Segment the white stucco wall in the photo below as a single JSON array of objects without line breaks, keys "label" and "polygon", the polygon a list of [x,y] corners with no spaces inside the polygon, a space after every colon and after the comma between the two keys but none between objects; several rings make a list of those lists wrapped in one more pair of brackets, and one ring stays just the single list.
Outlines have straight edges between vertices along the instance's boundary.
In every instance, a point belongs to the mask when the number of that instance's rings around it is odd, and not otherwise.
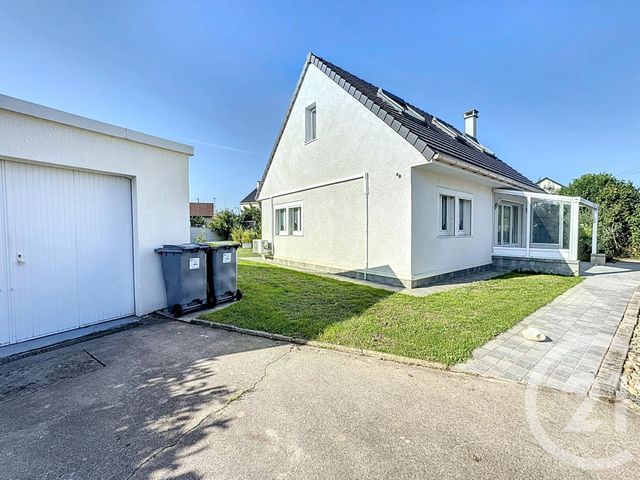
[{"label": "white stucco wall", "polygon": [[544,180],[538,183],[539,186],[548,193],[555,194],[559,192],[562,187],[562,185],[550,179],[546,178]]},{"label": "white stucco wall", "polygon": [[[412,268],[413,278],[421,278],[492,263],[493,227],[493,184],[456,171],[431,164],[414,168],[412,180],[413,225],[412,244],[413,259]],[[472,195],[472,236],[439,236],[438,215],[439,187],[461,192]]]},{"label": "white stucco wall", "polygon": [[[263,199],[289,191],[369,172],[369,265],[372,271],[395,276],[402,279],[411,279],[411,165],[425,162],[420,153],[361,104],[314,66],[310,64],[260,194]],[[299,259],[308,263],[332,265],[355,270],[364,268],[364,197],[362,180],[355,180],[348,183],[306,191],[289,197],[304,201],[304,237],[274,237],[274,253],[276,258]],[[305,145],[304,125],[305,108],[314,103],[317,110],[317,140]],[[262,201],[263,221],[263,238],[271,240],[271,200]],[[283,203],[284,199],[277,197],[273,203]]]},{"label": "white stucco wall", "polygon": [[86,130],[22,114],[0,109],[0,156],[10,160],[24,161],[125,176],[132,179],[134,238],[134,254],[136,315],[142,315],[167,306],[159,258],[153,249],[164,244],[189,242],[189,204],[188,155],[174,151]]}]

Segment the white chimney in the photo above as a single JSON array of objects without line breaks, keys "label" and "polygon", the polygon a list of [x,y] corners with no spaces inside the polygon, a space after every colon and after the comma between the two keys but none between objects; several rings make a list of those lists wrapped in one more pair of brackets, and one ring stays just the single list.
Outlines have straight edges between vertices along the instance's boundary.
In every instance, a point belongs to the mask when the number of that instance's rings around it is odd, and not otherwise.
[{"label": "white chimney", "polygon": [[476,133],[477,133],[476,125],[479,112],[475,108],[464,113],[465,134],[475,138],[477,137]]},{"label": "white chimney", "polygon": [[256,184],[256,189],[259,190],[260,188],[260,186],[261,182],[259,181],[257,181]]}]

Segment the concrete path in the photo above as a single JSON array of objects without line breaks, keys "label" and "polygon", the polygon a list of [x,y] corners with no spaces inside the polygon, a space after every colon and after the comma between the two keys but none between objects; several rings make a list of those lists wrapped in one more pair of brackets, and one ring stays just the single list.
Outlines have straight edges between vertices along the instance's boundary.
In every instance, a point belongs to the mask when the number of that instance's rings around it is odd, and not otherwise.
[{"label": "concrete path", "polygon": [[[474,351],[472,359],[455,367],[456,369],[492,377],[522,382],[539,384],[549,388],[582,394],[587,394],[595,378],[635,289],[640,286],[640,263],[625,263],[621,262],[599,267],[592,267],[584,272],[585,280],[495,339]],[[526,339],[520,334],[526,327],[535,327],[549,337],[549,341],[538,343]]]},{"label": "concrete path", "polygon": [[[299,479],[436,479],[459,478],[488,479],[635,479],[640,468],[640,417],[587,398],[461,374],[413,367],[330,351],[291,345],[167,320],[0,366],[0,377],[24,388],[9,390],[0,401],[0,477],[10,479]],[[75,368],[58,368],[78,362]]]}]

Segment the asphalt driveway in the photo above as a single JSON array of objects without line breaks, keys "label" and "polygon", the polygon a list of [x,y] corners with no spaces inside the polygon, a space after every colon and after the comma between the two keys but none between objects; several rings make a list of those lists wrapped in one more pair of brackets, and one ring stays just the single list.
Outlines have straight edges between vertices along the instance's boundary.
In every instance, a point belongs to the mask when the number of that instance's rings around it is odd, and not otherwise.
[{"label": "asphalt driveway", "polygon": [[0,470],[3,478],[121,479],[344,478],[633,478],[638,472],[640,417],[584,397],[466,375],[408,366],[325,350],[295,346],[194,325],[161,321],[0,366]]}]

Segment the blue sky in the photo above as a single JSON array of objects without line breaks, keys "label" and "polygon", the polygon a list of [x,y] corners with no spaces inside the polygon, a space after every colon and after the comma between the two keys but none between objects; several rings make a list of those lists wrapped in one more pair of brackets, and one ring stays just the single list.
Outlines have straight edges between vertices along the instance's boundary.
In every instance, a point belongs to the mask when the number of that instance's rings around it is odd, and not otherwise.
[{"label": "blue sky", "polygon": [[122,1],[118,2],[0,0],[0,93],[192,144],[197,148],[190,169],[191,198],[215,199],[219,207],[235,207],[262,174],[308,50],[462,128],[462,113],[471,107],[479,109],[478,138],[506,161],[533,180],[546,175],[565,183],[585,172],[607,171],[640,184],[640,54],[637,39],[640,2],[565,1],[505,2],[364,2]]}]

